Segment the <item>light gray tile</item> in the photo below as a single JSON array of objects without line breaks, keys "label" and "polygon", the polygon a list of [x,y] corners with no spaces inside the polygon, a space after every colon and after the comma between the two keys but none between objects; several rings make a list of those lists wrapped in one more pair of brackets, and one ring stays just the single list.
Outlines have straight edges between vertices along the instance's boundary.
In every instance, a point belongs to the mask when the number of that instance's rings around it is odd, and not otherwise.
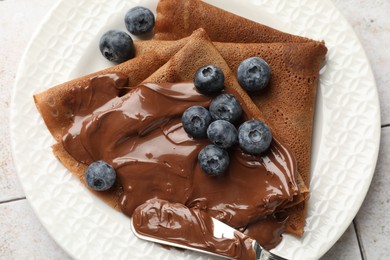
[{"label": "light gray tile", "polygon": [[374,0],[370,1],[356,0],[332,0],[336,6],[347,19],[355,31],[365,50],[372,67],[377,83],[381,105],[381,114],[382,124],[390,124],[390,92],[388,88],[390,84],[390,73],[387,72],[390,67],[390,51],[388,51],[388,46],[390,42],[390,21],[389,17],[390,9],[390,1],[386,0]]},{"label": "light gray tile", "polygon": [[48,11],[56,2],[51,0],[20,0],[16,1],[0,1],[0,47],[1,51],[0,60],[0,151],[0,201],[23,197],[24,195],[16,175],[12,160],[10,144],[9,123],[9,115],[11,94],[18,65],[30,39],[45,15]]},{"label": "light gray tile", "polygon": [[47,232],[36,217],[26,199],[21,200],[0,204],[0,259],[61,259],[66,260],[70,258],[54,241]]},{"label": "light gray tile", "polygon": [[[0,132],[0,201],[21,197],[23,193],[18,182],[12,162],[9,141],[8,123],[9,117],[10,96],[18,64],[30,38],[45,14],[56,1],[50,0],[20,0],[16,1],[0,1],[0,47],[3,51],[0,60]],[[386,90],[390,83],[390,75],[387,71],[390,66],[390,51],[383,51],[388,47],[386,43],[390,42],[390,20],[387,16],[390,12],[390,2],[386,0],[363,1],[359,0],[333,0],[355,30],[365,49],[373,67],[380,94],[383,124],[390,124],[390,91]],[[56,245],[36,218],[26,200],[0,204],[0,259],[68,259],[67,255]],[[388,246],[390,234],[389,228],[390,206],[389,197],[390,178],[387,173],[390,165],[390,127],[382,130],[383,136],[380,158],[375,176],[368,195],[357,217],[356,223],[362,241],[363,249],[368,260],[387,259],[390,253]],[[357,242],[352,226],[347,231],[329,252],[321,259],[359,259],[356,248]],[[18,31],[15,38],[14,30]],[[340,252],[344,248],[345,252]]]},{"label": "light gray tile", "polygon": [[358,260],[362,259],[361,256],[358,242],[353,224],[351,224],[346,231],[342,236],[336,243],[321,259],[322,260]]},{"label": "light gray tile", "polygon": [[389,173],[390,165],[390,127],[386,127],[382,128],[381,145],[376,171],[367,196],[360,210],[357,215],[356,220],[357,231],[362,243],[362,248],[367,260],[390,259],[390,177]]}]

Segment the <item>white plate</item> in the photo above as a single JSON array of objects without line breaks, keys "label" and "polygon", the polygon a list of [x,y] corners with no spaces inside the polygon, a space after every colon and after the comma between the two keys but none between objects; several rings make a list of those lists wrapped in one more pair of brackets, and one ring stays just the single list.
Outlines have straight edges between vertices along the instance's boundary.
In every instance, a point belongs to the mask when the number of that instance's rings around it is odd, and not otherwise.
[{"label": "white plate", "polygon": [[[139,240],[131,233],[129,219],[105,205],[94,197],[55,159],[49,147],[55,142],[47,130],[34,105],[33,94],[80,75],[110,66],[101,56],[98,49],[98,41],[102,33],[109,29],[125,29],[123,22],[124,13],[131,7],[138,4],[155,9],[156,1],[107,0],[61,0],[48,16],[29,44],[18,71],[12,99],[11,118],[11,134],[15,165],[27,197],[40,220],[57,242],[74,258],[85,259],[204,259],[204,255],[174,250],[167,250],[159,246]],[[254,1],[232,0],[228,2],[221,0],[207,0],[216,5],[249,18],[289,32],[317,39],[324,39],[329,49],[325,71],[321,75],[320,88],[316,113],[312,163],[311,196],[305,233],[301,240],[287,235],[275,250],[284,256],[295,259],[317,259],[330,248],[346,229],[359,209],[371,181],[376,163],[380,136],[380,115],[377,91],[369,63],[361,46],[351,27],[329,1],[319,0],[262,0]]]}]

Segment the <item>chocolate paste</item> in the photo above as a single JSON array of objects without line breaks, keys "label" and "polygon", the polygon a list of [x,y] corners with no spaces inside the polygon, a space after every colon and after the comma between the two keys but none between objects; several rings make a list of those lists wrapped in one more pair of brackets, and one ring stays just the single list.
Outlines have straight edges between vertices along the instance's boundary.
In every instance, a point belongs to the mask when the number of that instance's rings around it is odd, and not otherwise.
[{"label": "chocolate paste", "polygon": [[236,259],[247,259],[252,260],[257,258],[252,244],[253,240],[243,234],[238,232],[234,232],[233,236],[229,235],[224,237],[218,237],[214,236],[214,224],[212,218],[205,212],[196,208],[189,208],[179,203],[170,203],[166,201],[157,199],[153,199],[136,208],[133,214],[133,225],[136,232],[142,235],[156,238],[158,239],[162,237],[167,241],[178,244],[214,253]]},{"label": "chocolate paste", "polygon": [[[268,151],[261,156],[246,155],[236,146],[229,151],[230,163],[228,171],[221,177],[210,177],[204,174],[198,165],[197,158],[198,152],[210,142],[206,139],[193,139],[184,130],[181,123],[181,117],[186,108],[196,105],[208,107],[212,97],[198,93],[192,83],[159,84],[147,83],[139,86],[126,95],[119,97],[120,90],[126,87],[126,77],[120,74],[109,74],[93,78],[85,91],[81,88],[75,89],[79,101],[88,103],[72,102],[74,123],[64,135],[62,141],[65,148],[77,161],[87,164],[97,160],[103,160],[112,165],[117,173],[117,179],[123,191],[119,203],[124,214],[131,216],[136,207],[153,198],[157,198],[186,205],[191,208],[196,208],[234,227],[244,229],[257,222],[292,200],[294,195],[298,195],[298,188],[295,180],[296,166],[290,152],[274,138]],[[253,118],[247,106],[231,88],[227,88],[226,92],[233,94],[241,101],[243,112],[242,122]],[[102,92],[106,98],[97,98],[91,103],[91,97],[99,97]],[[251,234],[256,238],[261,236],[252,230]],[[266,246],[268,241],[258,241]],[[269,241],[275,241],[273,237],[269,237]]]}]

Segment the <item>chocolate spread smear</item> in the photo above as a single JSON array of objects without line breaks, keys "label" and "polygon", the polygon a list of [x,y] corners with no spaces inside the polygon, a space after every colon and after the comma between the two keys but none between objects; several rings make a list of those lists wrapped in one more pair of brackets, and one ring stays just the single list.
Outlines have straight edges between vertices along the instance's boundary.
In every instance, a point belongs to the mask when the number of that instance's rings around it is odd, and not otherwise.
[{"label": "chocolate spread smear", "polygon": [[[198,93],[192,83],[167,83],[161,84],[147,83],[139,86],[124,96],[120,96],[121,90],[127,87],[127,77],[118,73],[103,75],[92,79],[87,88],[74,88],[77,95],[76,102],[70,102],[74,116],[74,123],[63,136],[62,143],[67,152],[81,163],[89,164],[97,160],[104,160],[115,168],[119,185],[123,191],[119,203],[123,213],[131,217],[136,207],[151,199],[156,198],[182,204],[220,220],[233,227],[243,229],[252,226],[284,206],[299,193],[296,181],[296,163],[289,150],[274,138],[268,151],[260,156],[247,155],[236,146],[229,150],[230,164],[228,171],[222,177],[211,177],[204,174],[197,163],[197,156],[200,150],[211,142],[206,139],[194,139],[185,132],[181,123],[181,116],[186,109],[195,105],[208,107],[213,97]],[[233,94],[241,101],[243,117],[240,123],[253,118],[247,106],[231,88],[226,88],[225,92]],[[268,232],[269,237],[262,242],[266,248],[268,242],[274,246],[280,232]],[[261,229],[253,228],[250,233],[255,236]]]}]

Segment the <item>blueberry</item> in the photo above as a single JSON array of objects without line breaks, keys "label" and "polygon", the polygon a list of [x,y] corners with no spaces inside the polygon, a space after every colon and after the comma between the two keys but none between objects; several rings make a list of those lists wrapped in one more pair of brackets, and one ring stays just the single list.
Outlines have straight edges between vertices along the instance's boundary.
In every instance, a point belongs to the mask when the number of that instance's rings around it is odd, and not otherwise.
[{"label": "blueberry", "polygon": [[251,57],[241,62],[237,70],[237,78],[239,83],[245,90],[250,91],[255,91],[263,89],[267,86],[270,79],[271,69],[267,62],[262,59],[258,57]]},{"label": "blueberry", "polygon": [[200,93],[208,95],[209,94],[214,94],[219,92],[223,90],[224,88],[224,74],[222,70],[218,67],[212,65],[208,65],[200,68],[196,71],[194,79],[194,84],[197,89]]},{"label": "blueberry", "polygon": [[155,18],[153,13],[148,9],[144,7],[138,6],[131,9],[126,13],[124,21],[125,21],[125,25],[128,31],[133,34],[136,35],[142,35],[150,32],[153,30],[155,23]]},{"label": "blueberry", "polygon": [[116,178],[116,173],[113,167],[105,162],[100,160],[94,162],[90,164],[85,173],[85,180],[88,186],[94,190],[99,191],[104,191],[109,189],[114,185]]},{"label": "blueberry", "polygon": [[134,57],[135,51],[132,38],[126,33],[118,30],[111,30],[102,35],[100,40],[99,45],[100,50],[103,56],[109,60],[113,62],[120,63],[130,59]]},{"label": "blueberry", "polygon": [[268,149],[271,143],[272,139],[272,134],[270,128],[263,121],[259,120],[250,120],[245,122],[239,127],[238,134],[239,145],[241,149],[250,154],[258,155],[262,153]]},{"label": "blueberry", "polygon": [[213,121],[209,112],[206,108],[199,106],[193,106],[187,109],[186,109],[182,116],[182,122],[184,130],[190,135],[194,138],[205,138],[207,135],[207,129],[210,124]]},{"label": "blueberry", "polygon": [[199,152],[198,157],[198,161],[201,168],[207,175],[212,176],[219,176],[223,174],[227,169],[230,161],[229,156],[226,150],[222,149],[215,145],[210,144],[212,145],[208,145]]},{"label": "blueberry", "polygon": [[228,148],[234,145],[237,141],[238,132],[235,126],[229,122],[224,120],[216,120],[210,124],[207,130],[207,135],[210,141],[216,145],[221,148]]},{"label": "blueberry", "polygon": [[225,120],[234,123],[241,117],[242,111],[241,105],[234,95],[230,94],[221,94],[212,100],[209,110],[210,110],[211,117],[215,120]]}]

